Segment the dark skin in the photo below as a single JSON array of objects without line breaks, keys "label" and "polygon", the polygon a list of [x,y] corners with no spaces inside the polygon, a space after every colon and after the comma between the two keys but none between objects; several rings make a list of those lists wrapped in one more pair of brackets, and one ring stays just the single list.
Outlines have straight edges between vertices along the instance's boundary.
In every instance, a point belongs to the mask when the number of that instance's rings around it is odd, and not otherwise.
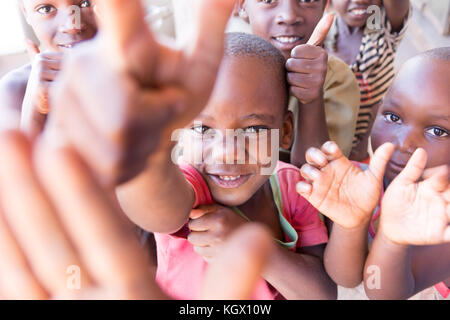
[{"label": "dark skin", "polygon": [[[429,58],[418,57],[409,61],[399,73],[390,90],[376,120],[372,137],[376,151],[368,170],[362,171],[345,158],[334,144],[334,151],[325,146],[320,150],[310,150],[307,155],[309,165],[302,167],[302,174],[313,183],[300,183],[298,189],[300,193],[335,223],[325,254],[325,266],[334,280],[343,286],[354,287],[362,281],[364,267],[377,266],[381,269],[381,290],[366,290],[370,298],[381,298],[404,299],[449,277],[448,241],[448,213],[449,189],[448,173],[450,144],[449,133],[449,99],[446,86],[448,82],[448,62],[437,62]],[[373,211],[379,202],[383,181],[388,187],[383,197],[380,228],[367,259],[367,232]],[[359,194],[362,184],[364,188],[363,194]],[[365,281],[372,275],[365,273]],[[418,82],[416,78],[427,80]]]},{"label": "dark skin", "polygon": [[[382,141],[391,141],[396,145],[396,149],[387,168],[385,176],[385,183],[390,184],[396,178],[406,162],[417,148],[421,148],[426,151],[428,158],[423,165],[424,169],[445,165],[447,169],[447,202],[448,200],[448,169],[450,165],[450,113],[448,108],[450,101],[446,84],[449,82],[450,63],[422,58],[416,58],[408,63],[403,72],[387,97],[374,126],[374,132],[372,136],[374,147],[378,146]],[[450,286],[450,244],[419,242],[415,245],[409,245],[393,237],[392,233],[402,233],[382,225],[389,225],[391,219],[380,220],[380,235],[375,241],[367,261],[366,265],[379,264],[386,279],[382,279],[382,290],[367,290],[368,295],[373,298],[407,298],[422,290],[439,282],[445,280],[446,285]],[[397,274],[396,268],[403,271],[402,275]],[[446,180],[443,178],[444,190]],[[434,203],[438,203],[438,199],[434,199]],[[416,79],[423,79],[419,83]],[[384,268],[390,272],[383,272]]]},{"label": "dark skin", "polygon": [[324,11],[326,2],[322,0],[307,2],[295,0],[241,0],[240,4],[243,9],[249,23],[254,34],[263,38],[270,42],[281,51],[287,60],[288,80],[291,94],[299,100],[298,127],[291,154],[291,163],[300,167],[305,161],[304,155],[307,149],[312,146],[319,146],[329,139],[328,130],[326,125],[323,95],[323,87],[327,72],[328,55],[321,45],[327,34],[331,25],[331,16],[319,23]]},{"label": "dark skin", "polygon": [[[37,0],[21,0],[20,5],[27,22],[31,26],[45,51],[41,53],[38,47],[31,40],[26,40],[26,46],[32,63],[11,72],[0,83],[0,98],[6,102],[2,107],[4,111],[10,113],[9,127],[22,128],[29,136],[34,137],[42,131],[48,113],[50,109],[48,98],[48,93],[60,69],[64,52],[70,51],[72,46],[95,37],[97,27],[93,7],[93,1],[81,0],[51,0],[47,1]],[[80,7],[80,26],[75,25],[70,7],[74,5]],[[13,116],[18,114],[22,116]]]},{"label": "dark skin", "polygon": [[[398,32],[402,29],[404,20],[408,12],[410,4],[408,0],[332,0],[332,6],[338,12],[337,23],[339,32],[337,40],[337,47],[333,54],[340,58],[349,65],[353,65],[355,62],[360,49],[363,36],[367,21],[371,14],[367,13],[367,8],[373,5],[380,6],[384,6],[388,18],[392,26],[392,32]],[[368,156],[368,142],[373,123],[373,120],[369,125],[368,131],[362,138],[356,147],[352,150],[351,159],[357,161],[364,161]],[[377,105],[372,111],[372,119],[375,119],[378,109]]]},{"label": "dark skin", "polygon": [[[165,149],[157,156],[153,157],[147,172],[119,189],[118,194],[125,211],[133,218],[133,214],[145,213],[139,221],[157,232],[178,231],[191,218],[189,225],[191,232],[188,239],[194,246],[195,251],[209,261],[213,261],[230,233],[247,222],[228,207],[237,206],[252,221],[256,221],[266,225],[276,238],[284,240],[268,179],[270,175],[261,175],[261,170],[264,166],[257,155],[253,154],[246,143],[245,164],[216,164],[218,159],[225,163],[227,153],[222,141],[226,129],[241,129],[249,135],[255,137],[263,130],[280,129],[279,146],[285,147],[291,144],[293,133],[293,118],[291,113],[285,110],[286,88],[280,85],[281,81],[265,63],[257,58],[226,57],[222,64],[213,94],[207,106],[185,133],[183,141],[184,151],[183,156],[189,164],[190,155],[200,152],[192,141],[203,138],[203,162],[194,166],[207,182],[213,198],[219,204],[211,206],[204,206],[190,212],[195,200],[192,189],[170,158],[170,149]],[[295,253],[277,246],[262,276],[278,290],[287,299],[335,299],[336,288],[324,271],[321,261],[323,246],[305,247]],[[137,197],[147,197],[152,195],[147,207],[137,208],[136,203]],[[234,178],[240,176],[235,185],[227,187],[223,176]],[[219,143],[211,143],[208,138],[213,135],[220,136]],[[168,230],[165,222],[169,217],[174,230]],[[235,162],[239,160],[233,151],[231,155]],[[249,159],[258,159],[257,164],[251,164]],[[179,174],[167,176],[172,171]],[[176,207],[174,203],[184,203]],[[201,126],[195,124],[201,121]],[[141,191],[146,190],[145,195]]]}]

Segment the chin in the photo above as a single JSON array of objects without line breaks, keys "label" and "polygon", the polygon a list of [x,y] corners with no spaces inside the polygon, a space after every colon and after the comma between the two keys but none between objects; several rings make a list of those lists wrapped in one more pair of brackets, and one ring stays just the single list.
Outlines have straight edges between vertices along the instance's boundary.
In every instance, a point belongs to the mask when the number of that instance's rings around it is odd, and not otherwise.
[{"label": "chin", "polygon": [[229,207],[237,207],[242,205],[246,203],[251,197],[251,196],[247,197],[241,193],[240,192],[236,192],[229,194],[219,194],[216,192],[212,192],[212,196],[215,201],[220,204]]}]

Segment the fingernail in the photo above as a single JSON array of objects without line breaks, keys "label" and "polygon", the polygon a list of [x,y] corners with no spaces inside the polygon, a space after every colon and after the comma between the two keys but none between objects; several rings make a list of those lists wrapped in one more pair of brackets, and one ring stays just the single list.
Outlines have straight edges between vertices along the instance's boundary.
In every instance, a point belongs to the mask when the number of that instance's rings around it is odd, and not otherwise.
[{"label": "fingernail", "polygon": [[306,174],[307,175],[311,178],[315,180],[316,179],[317,179],[319,175],[318,174],[315,169],[314,169],[310,166],[306,166],[303,170]]},{"label": "fingernail", "polygon": [[308,184],[304,182],[299,182],[296,187],[297,191],[300,193],[307,193],[311,190],[311,186]]},{"label": "fingernail", "polygon": [[326,143],[325,143],[324,147],[327,152],[332,153],[336,152],[337,151],[337,147],[335,143],[331,141],[330,141]]},{"label": "fingernail", "polygon": [[317,149],[313,149],[310,155],[313,160],[318,163],[323,164],[326,162],[326,159],[322,153],[318,150]]}]

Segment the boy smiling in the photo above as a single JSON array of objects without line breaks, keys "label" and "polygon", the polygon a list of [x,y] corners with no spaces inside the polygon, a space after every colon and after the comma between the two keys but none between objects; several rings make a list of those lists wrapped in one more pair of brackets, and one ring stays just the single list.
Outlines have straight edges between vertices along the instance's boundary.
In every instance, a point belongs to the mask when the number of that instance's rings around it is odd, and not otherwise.
[{"label": "boy smiling", "polygon": [[[60,69],[63,55],[74,46],[95,36],[97,31],[97,25],[93,8],[92,0],[52,0],[48,1],[36,0],[19,0],[20,6],[28,24],[32,27],[44,50],[42,54],[35,44],[27,39],[27,47],[32,63],[12,71],[0,81],[0,98],[3,103],[1,112],[9,117],[5,122],[8,127],[21,128],[31,136],[37,135],[42,129],[49,109],[48,98],[48,92]],[[80,17],[74,16],[79,13]]]}]

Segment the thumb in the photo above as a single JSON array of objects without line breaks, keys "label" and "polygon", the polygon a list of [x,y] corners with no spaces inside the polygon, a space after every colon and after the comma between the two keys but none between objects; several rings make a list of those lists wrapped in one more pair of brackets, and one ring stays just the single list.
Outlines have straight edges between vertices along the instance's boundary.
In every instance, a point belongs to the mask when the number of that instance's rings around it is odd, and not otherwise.
[{"label": "thumb", "polygon": [[422,175],[424,171],[427,161],[427,154],[425,150],[421,148],[418,148],[411,157],[406,166],[394,181],[401,181],[401,183],[406,185],[415,183]]},{"label": "thumb", "polygon": [[211,300],[237,300],[250,299],[258,282],[273,247],[272,239],[267,229],[254,223],[251,223],[239,228],[229,239],[225,244],[219,256],[211,263],[206,275],[202,290],[199,298]]},{"label": "thumb", "polygon": [[40,52],[40,50],[38,46],[31,40],[27,38],[24,40],[27,52],[31,61],[33,61],[37,54],[38,55]]},{"label": "thumb", "polygon": [[395,146],[391,143],[385,143],[376,150],[373,157],[370,162],[369,170],[375,177],[380,182],[383,178],[387,164],[389,161],[395,148]]},{"label": "thumb", "polygon": [[215,205],[211,205],[209,206],[201,206],[195,209],[192,209],[189,217],[193,220],[198,219],[202,217],[215,211],[217,207]]},{"label": "thumb", "polygon": [[331,29],[334,19],[334,14],[330,13],[326,13],[328,14],[324,15],[317,25],[312,34],[308,42],[307,43],[308,45],[317,46],[321,46],[326,38],[330,29]]}]

